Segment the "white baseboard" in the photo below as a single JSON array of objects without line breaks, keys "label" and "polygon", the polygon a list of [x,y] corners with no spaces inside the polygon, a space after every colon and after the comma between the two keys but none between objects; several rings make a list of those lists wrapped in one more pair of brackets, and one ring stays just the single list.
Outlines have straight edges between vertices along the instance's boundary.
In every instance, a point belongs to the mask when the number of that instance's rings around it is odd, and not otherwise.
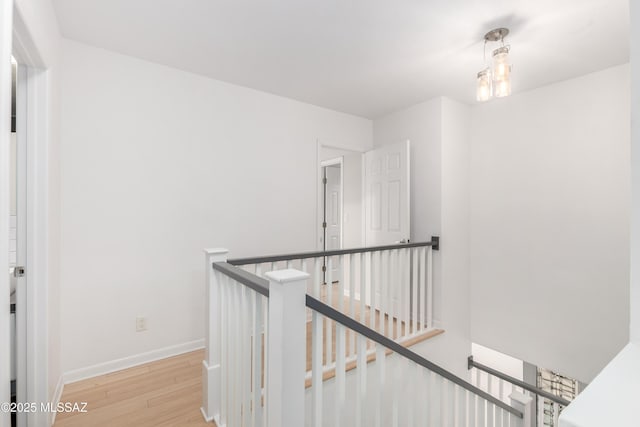
[{"label": "white baseboard", "polygon": [[155,350],[148,352],[130,356],[123,358],[83,368],[70,371],[64,373],[64,384],[67,384],[89,378],[110,373],[143,364],[181,354],[201,349],[204,347],[204,339],[198,340]]},{"label": "white baseboard", "polygon": [[[63,395],[64,383],[64,379],[63,375],[61,375],[58,380],[55,391],[53,397],[52,402],[51,402],[53,406],[57,406],[57,404],[61,401],[62,393]],[[57,413],[56,411],[52,411],[51,413],[50,424],[52,427],[55,422],[55,418]]]}]

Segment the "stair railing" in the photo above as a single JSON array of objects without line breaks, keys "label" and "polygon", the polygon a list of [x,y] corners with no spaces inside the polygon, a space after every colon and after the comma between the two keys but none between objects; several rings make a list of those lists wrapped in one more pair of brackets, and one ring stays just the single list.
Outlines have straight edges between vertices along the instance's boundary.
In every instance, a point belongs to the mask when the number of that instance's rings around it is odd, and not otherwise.
[{"label": "stair railing", "polygon": [[[473,356],[469,356],[467,360],[468,362],[468,368],[472,374],[472,382],[478,387],[497,398],[503,401],[507,400],[509,395],[514,391],[521,393],[532,398],[534,405],[537,409],[536,413],[532,414],[531,424],[538,427],[553,426],[558,426],[558,419],[562,409],[569,405],[570,401],[561,397],[508,375],[502,372],[480,363],[474,360]],[[551,409],[549,413],[545,413],[545,406],[543,403],[543,398],[551,402]]]},{"label": "stair railing", "polygon": [[[525,426],[523,415],[531,410],[530,401],[514,399],[511,405],[504,403],[402,346],[391,337],[387,336],[307,293],[309,274],[298,270],[288,269],[265,273],[263,278],[226,262],[226,250],[207,250],[208,302],[206,341],[207,352],[203,364],[203,414],[207,420],[215,420],[219,427],[268,427],[398,425],[442,425],[482,427],[489,426]],[[335,377],[329,380],[325,379],[327,319],[335,324],[333,354]],[[356,336],[355,369],[349,370],[347,366],[346,335],[347,330]],[[365,304],[365,310],[375,311],[378,318],[385,318],[385,313]],[[311,354],[311,376],[307,377],[307,352]],[[311,325],[307,327],[307,309],[311,310]]]}]

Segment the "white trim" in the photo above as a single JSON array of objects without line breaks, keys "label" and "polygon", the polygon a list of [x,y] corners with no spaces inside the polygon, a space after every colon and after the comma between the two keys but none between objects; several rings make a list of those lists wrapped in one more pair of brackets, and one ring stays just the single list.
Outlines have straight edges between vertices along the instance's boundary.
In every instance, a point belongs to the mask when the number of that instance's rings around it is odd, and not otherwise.
[{"label": "white trim", "polygon": [[[18,62],[17,72],[16,121],[16,199],[17,203],[16,234],[17,251],[16,256],[16,265],[27,267],[27,275],[17,279],[15,299],[16,303],[16,383],[17,387],[16,394],[17,402],[28,402],[27,389],[27,377],[29,355],[27,347],[27,315],[28,311],[27,300],[27,280],[31,280],[30,276],[28,258],[28,230],[30,225],[28,215],[28,183],[29,157],[27,131],[27,108],[28,104],[27,91],[27,68]],[[27,425],[27,412],[18,412],[16,416],[18,425]]]},{"label": "white trim", "polygon": [[[27,354],[26,369],[28,373],[26,384],[26,402],[46,402],[50,400],[49,389],[49,270],[48,266],[49,216],[49,118],[48,72],[27,66],[26,71],[26,79],[23,83],[27,93],[25,125],[27,152],[27,169],[26,210],[27,236],[26,243],[27,249],[26,262],[27,266],[26,281],[26,346]],[[27,413],[27,425],[44,425],[48,418],[47,414],[40,412]]]},{"label": "white trim", "polygon": [[326,144],[320,144],[323,145],[321,146],[326,148],[339,150],[352,152],[353,153],[363,153],[363,151],[361,150],[356,149],[337,146]]},{"label": "white trim", "polygon": [[342,166],[343,164],[343,156],[340,156],[335,158],[321,161],[320,164],[321,167],[324,167],[338,165]]},{"label": "white trim", "polygon": [[[61,375],[58,380],[54,394],[51,402],[54,407],[61,401],[62,393],[63,395],[64,383],[63,378]],[[50,425],[54,425],[57,412],[53,411],[51,414],[50,423]]]},{"label": "white trim", "polygon": [[89,378],[110,373],[166,358],[197,350],[204,348],[204,338],[194,341],[167,347],[102,363],[87,367],[70,371],[64,373],[64,384],[68,384]]},{"label": "white trim", "polygon": [[[9,223],[10,203],[9,196],[10,128],[11,94],[11,64],[9,60],[12,49],[12,29],[13,1],[1,1],[0,6],[0,58],[5,58],[0,64],[0,237],[0,263],[3,267],[3,271],[0,275],[0,402],[10,402],[10,359],[9,355],[10,347],[10,288],[8,270],[4,270],[9,264],[9,238]],[[10,414],[5,411],[0,411],[0,425],[10,425]]]},{"label": "white trim", "polygon": [[[20,74],[18,83],[23,94],[22,103],[26,103],[22,115],[17,117],[18,131],[26,134],[25,144],[27,153],[26,166],[27,181],[26,192],[26,226],[27,230],[26,243],[26,298],[24,298],[26,320],[22,322],[26,352],[25,370],[29,373],[21,386],[25,389],[22,395],[26,402],[50,402],[49,386],[48,309],[49,272],[48,267],[49,205],[48,201],[49,181],[49,171],[50,117],[50,100],[49,93],[51,88],[48,78],[49,74],[19,9],[15,9],[13,14],[12,43],[12,53],[20,65],[24,66],[24,71]],[[26,424],[23,417],[19,422],[26,425],[41,426],[47,425],[51,417],[43,412],[26,413]]]}]

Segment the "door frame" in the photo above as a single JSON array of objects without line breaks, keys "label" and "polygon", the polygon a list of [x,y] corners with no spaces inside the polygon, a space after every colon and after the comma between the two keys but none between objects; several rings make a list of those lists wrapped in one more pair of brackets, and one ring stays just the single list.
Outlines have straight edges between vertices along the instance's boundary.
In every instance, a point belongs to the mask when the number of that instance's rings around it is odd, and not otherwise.
[{"label": "door frame", "polygon": [[[18,367],[18,398],[23,398],[25,402],[49,402],[48,302],[49,298],[48,289],[49,269],[48,265],[49,207],[49,163],[51,87],[50,71],[44,62],[26,24],[18,10],[13,8],[13,1],[3,1],[0,16],[3,28],[0,34],[0,57],[8,57],[11,53],[18,62],[17,105],[16,135],[19,147],[18,153],[22,152],[23,158],[19,160],[26,169],[26,183],[22,189],[23,205],[26,230],[25,247],[26,254],[25,265],[27,269],[22,285],[23,307],[15,307],[25,314],[20,326],[16,325],[17,330],[16,339],[22,341],[18,344],[19,360],[23,364]],[[38,411],[24,414],[18,418],[20,427],[50,425],[54,415]],[[0,401],[10,394],[9,372],[5,373],[3,365],[0,371]],[[1,70],[0,99],[10,99],[10,84],[7,91],[5,64],[0,64]],[[9,186],[8,172],[5,167],[0,169],[0,194],[8,194]],[[5,208],[3,196],[0,202],[0,223],[2,228],[8,227],[8,204]],[[0,294],[6,289],[7,313],[8,311],[8,275],[0,280]],[[0,260],[8,259],[8,248],[3,241],[0,245]],[[8,360],[8,346],[1,345],[0,350],[0,360]],[[0,147],[0,161],[5,165],[5,149]],[[9,324],[4,322],[5,307],[1,307],[0,323]],[[4,415],[0,413],[0,425],[6,421]],[[3,126],[0,137],[4,143],[5,134]],[[6,298],[2,294],[0,303],[4,304]],[[60,395],[53,395],[54,403]],[[16,313],[16,324],[21,316]],[[4,118],[0,118],[0,124],[5,123]]]},{"label": "door frame", "polygon": [[343,248],[344,224],[344,214],[343,210],[344,196],[344,157],[342,156],[336,158],[325,160],[320,162],[320,192],[321,196],[320,215],[320,232],[323,238],[322,246],[325,251],[326,249],[326,229],[321,226],[326,219],[326,194],[324,194],[325,189],[325,185],[323,181],[325,168],[331,166],[340,165],[340,207],[339,211],[340,225],[340,249]]},{"label": "door frame", "polygon": [[[12,66],[9,60],[12,50],[12,33],[13,1],[0,1],[0,57],[6,60],[0,62],[0,214],[0,235],[8,237],[10,226],[10,206],[9,167],[10,162],[11,104],[11,80]],[[8,270],[4,270],[0,277],[0,402],[10,402],[11,393],[10,388],[10,356],[9,352],[10,344],[10,286]],[[0,243],[0,265],[4,265],[8,268],[9,262],[9,238],[4,238]],[[10,425],[10,413],[0,411],[0,425]]]},{"label": "door frame", "polygon": [[[333,144],[316,139],[316,177],[317,181],[316,192],[316,232],[315,249],[320,252],[324,246],[324,242],[320,239],[323,237],[322,226],[322,216],[323,202],[322,198],[323,194],[322,181],[322,168],[321,164],[322,150],[323,148],[353,153],[363,154],[365,151]],[[342,197],[344,197],[344,183],[343,176],[341,176],[342,193]],[[362,236],[364,236],[364,219],[362,222]],[[344,165],[343,163],[341,170],[344,174]],[[364,210],[363,208],[360,215],[364,215]],[[342,226],[341,230],[342,236],[344,232]],[[344,217],[342,217],[343,224],[344,226]],[[341,246],[343,243],[341,235]],[[362,192],[362,197],[364,197],[364,192]],[[363,169],[360,173],[364,174]]]}]

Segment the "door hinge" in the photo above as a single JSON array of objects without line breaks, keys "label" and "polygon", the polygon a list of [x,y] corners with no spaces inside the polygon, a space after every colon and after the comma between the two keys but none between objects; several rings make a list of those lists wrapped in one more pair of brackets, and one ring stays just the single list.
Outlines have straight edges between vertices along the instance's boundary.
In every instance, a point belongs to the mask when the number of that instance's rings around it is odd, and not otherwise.
[{"label": "door hinge", "polygon": [[323,265],[322,267],[322,271],[325,272],[326,272],[326,266]]},{"label": "door hinge", "polygon": [[25,267],[21,266],[16,266],[15,268],[14,266],[13,276],[17,278],[26,276],[25,275]]},{"label": "door hinge", "polygon": [[327,228],[327,222],[323,222],[322,226],[323,228]]},{"label": "door hinge", "polygon": [[323,184],[327,184],[327,178],[325,178],[327,177],[323,178],[323,182],[322,180]]}]

